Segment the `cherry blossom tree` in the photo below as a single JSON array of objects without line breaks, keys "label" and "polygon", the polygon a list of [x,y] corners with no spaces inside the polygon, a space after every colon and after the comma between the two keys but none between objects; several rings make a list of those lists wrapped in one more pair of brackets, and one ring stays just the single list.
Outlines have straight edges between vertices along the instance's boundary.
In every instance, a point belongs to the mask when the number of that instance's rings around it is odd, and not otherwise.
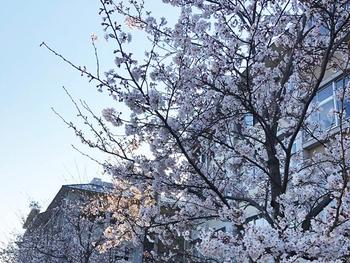
[{"label": "cherry blossom tree", "polygon": [[[48,210],[33,217],[31,221],[26,223],[26,232],[16,237],[3,252],[4,262],[33,263],[40,263],[44,262],[57,263],[79,263],[102,262],[111,263],[122,262],[126,262],[129,255],[124,244],[108,249],[101,250],[102,246],[108,241],[104,234],[105,229],[108,225],[112,225],[111,218],[105,213],[93,214],[89,207],[90,197],[81,195],[79,199],[64,199],[60,205]],[[95,202],[103,203],[103,198],[96,196],[92,199]]]},{"label": "cherry blossom tree", "polygon": [[[100,13],[107,40],[114,49],[113,58],[116,65],[102,76],[72,63],[45,43],[41,44],[63,59],[97,85],[98,90],[115,98],[115,107],[102,111],[103,118],[93,113],[85,103],[75,105],[88,129],[80,128],[74,123],[66,122],[86,144],[109,155],[102,164],[115,181],[116,193],[104,210],[109,210],[118,223],[109,227],[105,234],[114,239],[105,246],[115,246],[126,239],[144,247],[144,261],[168,262],[186,259],[193,262],[327,262],[348,262],[350,258],[350,220],[349,166],[348,105],[350,88],[346,81],[349,65],[350,14],[348,1],[258,0],[163,0],[164,4],[180,14],[177,23],[169,25],[166,18],[153,15],[141,0],[122,1],[102,0]],[[140,31],[144,33],[145,57],[137,57],[132,49],[132,35]],[[340,85],[332,84],[331,95],[327,95],[334,103],[328,108],[320,103],[328,90],[324,88],[332,76],[339,77]],[[119,109],[125,104],[131,113]],[[96,35],[91,38],[95,47]]]},{"label": "cherry blossom tree", "polygon": [[16,242],[19,237],[16,234],[14,237],[5,244],[1,244],[0,253],[0,261],[4,263],[14,263],[18,262],[18,256],[19,250]]}]

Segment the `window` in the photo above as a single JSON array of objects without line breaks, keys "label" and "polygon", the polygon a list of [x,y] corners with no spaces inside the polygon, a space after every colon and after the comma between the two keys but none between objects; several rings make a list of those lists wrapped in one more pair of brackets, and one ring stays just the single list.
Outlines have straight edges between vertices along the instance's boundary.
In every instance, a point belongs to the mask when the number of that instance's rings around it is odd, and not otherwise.
[{"label": "window", "polygon": [[[315,112],[310,115],[310,120],[318,124],[318,131],[324,131],[338,125],[339,123],[339,115],[335,113],[342,112],[346,118],[350,117],[350,101],[345,99],[343,100],[339,99],[335,94],[343,92],[350,81],[350,75],[345,75],[338,78],[328,84],[317,93],[314,99],[317,107]],[[311,137],[306,134],[304,138],[308,139]]]},{"label": "window", "polygon": [[311,120],[319,124],[319,129],[322,131],[326,130],[331,127],[335,125],[336,125],[335,110],[334,95],[333,84],[331,83],[318,92],[314,100],[315,104],[316,102],[317,107],[316,111],[311,115]]},{"label": "window", "polygon": [[255,122],[254,124],[254,119],[252,114],[245,114],[244,117],[244,123],[246,127],[249,127],[254,126]]},{"label": "window", "polygon": [[292,157],[290,161],[291,167],[296,167],[301,164],[298,158],[300,158],[297,156],[300,156],[300,150],[302,150],[302,137],[300,133],[299,133],[294,141],[292,145],[291,151]]},{"label": "window", "polygon": [[[343,114],[345,115],[345,118],[350,117],[350,101],[345,99],[343,101],[338,99],[337,102],[337,107],[339,112],[342,112],[343,110]],[[336,81],[335,86],[336,92],[339,92],[341,95],[343,91],[344,91],[350,80],[350,76],[346,76]]]},{"label": "window", "polygon": [[318,112],[318,118],[320,125],[321,130],[325,130],[331,127],[332,126],[336,125],[335,116],[335,108],[333,86],[332,84],[329,84],[317,94]]}]

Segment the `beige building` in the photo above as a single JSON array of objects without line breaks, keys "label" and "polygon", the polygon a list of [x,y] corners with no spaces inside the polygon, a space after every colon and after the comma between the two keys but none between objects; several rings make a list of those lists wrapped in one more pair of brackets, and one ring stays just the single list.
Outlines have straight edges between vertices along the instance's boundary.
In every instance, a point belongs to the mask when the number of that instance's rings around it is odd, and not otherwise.
[{"label": "beige building", "polygon": [[87,263],[102,262],[100,263],[129,262],[140,262],[139,250],[129,245],[127,245],[113,249],[109,249],[104,253],[100,253],[100,245],[107,241],[104,235],[104,231],[109,224],[113,224],[113,220],[109,218],[107,214],[101,214],[97,216],[85,211],[86,206],[90,200],[102,197],[112,191],[112,184],[103,182],[98,179],[93,179],[89,184],[79,184],[63,185],[52,201],[44,212],[40,212],[37,208],[33,208],[29,214],[24,225],[26,230],[22,241],[19,245],[20,249],[20,263],[35,263],[39,262],[56,263],[76,262]]}]

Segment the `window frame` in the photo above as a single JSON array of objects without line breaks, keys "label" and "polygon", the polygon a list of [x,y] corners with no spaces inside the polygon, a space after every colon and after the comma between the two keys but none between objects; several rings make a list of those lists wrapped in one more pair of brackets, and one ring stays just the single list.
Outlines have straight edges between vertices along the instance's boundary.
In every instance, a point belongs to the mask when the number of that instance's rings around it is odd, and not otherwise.
[{"label": "window frame", "polygon": [[[331,130],[339,126],[340,124],[339,111],[340,113],[340,102],[337,98],[336,93],[339,88],[342,88],[350,82],[350,72],[346,72],[335,77],[324,83],[317,93],[314,99],[314,103],[316,103],[316,107],[317,111],[315,112],[317,115],[316,120],[320,127],[320,132],[323,132]],[[320,108],[331,101],[333,101],[332,107],[334,112],[332,117],[334,120],[331,125],[326,127],[322,127],[321,120],[321,113]],[[319,98],[321,92],[330,87],[332,91],[331,95],[321,100]],[[304,131],[304,135],[303,137],[305,142],[312,140],[312,136],[307,135]],[[346,114],[344,120],[350,118],[350,108],[348,113],[346,112],[346,108],[344,108]],[[341,85],[337,86],[337,85],[341,81]],[[312,117],[313,112],[308,118]],[[350,99],[348,103],[350,104]]]}]

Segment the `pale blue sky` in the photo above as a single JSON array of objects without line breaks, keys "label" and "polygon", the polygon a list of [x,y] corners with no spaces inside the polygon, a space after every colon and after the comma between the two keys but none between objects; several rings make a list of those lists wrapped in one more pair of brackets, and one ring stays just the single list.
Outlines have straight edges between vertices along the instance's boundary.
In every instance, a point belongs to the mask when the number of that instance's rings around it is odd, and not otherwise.
[{"label": "pale blue sky", "polygon": [[[0,190],[0,241],[5,240],[9,232],[20,228],[20,217],[27,214],[29,201],[36,200],[45,207],[58,191],[62,184],[85,182],[101,174],[101,169],[72,149],[71,144],[81,145],[72,132],[49,109],[53,107],[68,119],[75,117],[74,109],[62,89],[64,85],[75,98],[86,100],[99,113],[104,106],[112,106],[113,103],[106,94],[99,94],[94,87],[67,65],[38,45],[44,41],[79,65],[94,66],[95,61],[90,40],[91,33],[96,32],[99,37],[97,44],[100,51],[100,57],[104,65],[112,65],[113,57],[109,55],[108,43],[104,41],[100,23],[101,19],[97,14],[99,6],[99,0],[22,0],[18,1],[6,1],[1,5],[0,14],[0,172],[1,179]],[[174,13],[159,7],[159,0],[148,0],[150,5],[165,16]],[[139,51],[143,49],[143,42],[139,40],[135,48]]]}]

